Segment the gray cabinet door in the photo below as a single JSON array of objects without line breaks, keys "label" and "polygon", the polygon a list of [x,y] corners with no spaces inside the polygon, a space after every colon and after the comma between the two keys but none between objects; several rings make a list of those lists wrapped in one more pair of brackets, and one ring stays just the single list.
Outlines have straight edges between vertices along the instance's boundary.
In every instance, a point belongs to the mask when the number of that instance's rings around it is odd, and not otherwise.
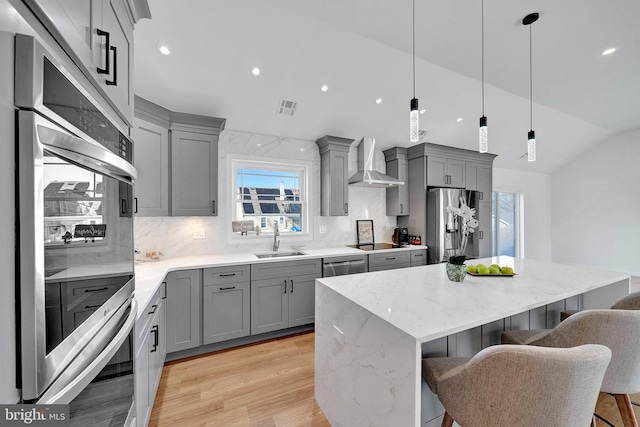
[{"label": "gray cabinet door", "polygon": [[493,247],[492,249],[492,220],[491,216],[492,212],[492,207],[490,199],[489,202],[480,202],[477,211],[477,218],[480,223],[476,232],[480,234],[478,236],[479,248],[479,252],[478,256],[481,258],[492,256]]},{"label": "gray cabinet door", "polygon": [[129,19],[123,0],[103,0],[102,17],[102,28],[109,33],[110,47],[102,46],[103,57],[110,56],[110,68],[106,74],[101,74],[104,78],[103,87],[110,99],[124,116],[128,123],[132,123],[133,113],[133,66],[133,33],[134,29]]},{"label": "gray cabinet door", "polygon": [[208,344],[249,335],[251,330],[250,323],[250,282],[240,282],[221,285],[203,286],[203,344]]},{"label": "gray cabinet door", "polygon": [[171,206],[171,215],[176,216],[218,216],[218,202],[217,198],[218,188],[217,181],[218,159],[218,135],[172,130],[171,135],[171,155],[172,165],[171,188],[172,199]]},{"label": "gray cabinet door", "polygon": [[422,265],[426,265],[427,263],[427,249],[420,249],[418,250],[411,250],[410,253],[410,263],[411,267]]},{"label": "gray cabinet door", "polygon": [[321,216],[348,216],[348,157],[350,146],[353,140],[349,139],[326,135],[315,142],[318,145],[321,158]]},{"label": "gray cabinet door", "polygon": [[200,330],[201,318],[200,314],[201,294],[201,270],[185,270],[187,271],[172,272],[167,275],[166,323],[166,341],[168,353],[196,347],[200,345]]},{"label": "gray cabinet door", "polygon": [[288,282],[286,278],[271,278],[273,279],[255,280],[251,281],[251,334],[253,335],[287,328],[289,321],[289,306],[288,302],[289,298]]},{"label": "gray cabinet door", "polygon": [[134,205],[136,216],[167,216],[169,212],[169,151],[168,130],[158,125],[135,118],[132,133],[132,138],[134,142],[134,152],[135,166],[138,172],[138,178],[135,182],[135,198]]},{"label": "gray cabinet door", "polygon": [[459,188],[465,188],[465,182],[466,162],[461,160],[448,159],[447,164],[447,171],[449,186]]},{"label": "gray cabinet door", "polygon": [[473,190],[480,192],[479,200],[482,201],[491,202],[492,182],[492,165],[488,164],[466,161],[466,190]]},{"label": "gray cabinet door", "polygon": [[386,188],[386,214],[389,216],[404,216],[409,215],[409,202],[408,161],[406,157],[406,148],[395,147],[395,148],[383,151],[387,159],[386,164],[386,174],[393,177],[397,178],[402,181],[404,185],[393,186]]},{"label": "gray cabinet door", "polygon": [[434,156],[428,156],[427,161],[427,185],[431,186],[440,187],[448,187],[449,185],[447,175],[447,159],[445,158]]},{"label": "gray cabinet door", "polygon": [[142,340],[138,341],[135,362],[135,397],[137,412],[138,425],[147,425],[153,403],[149,401],[149,343],[150,337],[146,330]]},{"label": "gray cabinet door", "polygon": [[329,201],[328,206],[324,206],[326,212],[328,210],[330,216],[348,216],[348,152],[332,151],[328,153],[329,167],[328,177],[323,181],[329,183]]},{"label": "gray cabinet door", "polygon": [[313,323],[315,320],[315,279],[319,276],[315,275],[301,276],[292,277],[288,278],[289,297],[288,303],[289,307],[289,327],[293,327]]}]

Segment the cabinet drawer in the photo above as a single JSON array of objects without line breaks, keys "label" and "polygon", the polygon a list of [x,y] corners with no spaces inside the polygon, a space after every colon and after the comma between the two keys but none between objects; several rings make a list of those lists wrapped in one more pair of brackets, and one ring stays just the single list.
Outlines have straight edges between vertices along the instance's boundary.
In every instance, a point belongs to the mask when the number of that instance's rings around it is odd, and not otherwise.
[{"label": "cabinet drawer", "polygon": [[150,300],[147,306],[143,309],[142,313],[136,322],[136,335],[140,343],[144,339],[144,335],[149,333],[149,328],[156,317],[159,311],[163,296],[165,295],[164,282]]},{"label": "cabinet drawer", "polygon": [[410,251],[399,251],[395,252],[388,252],[373,254],[369,254],[369,271],[375,271],[381,268],[400,268],[399,265],[403,264],[410,265]]},{"label": "cabinet drawer", "polygon": [[321,277],[322,273],[322,259],[317,258],[315,259],[303,259],[292,261],[270,262],[251,265],[251,276],[252,280],[258,280],[276,278],[280,278],[289,276],[308,275],[316,275],[316,277]]},{"label": "cabinet drawer", "polygon": [[62,291],[63,305],[69,305],[78,302],[91,302],[95,303],[107,301],[113,295],[129,280],[120,276],[118,277],[96,279],[62,283]]},{"label": "cabinet drawer", "polygon": [[426,249],[422,249],[420,250],[411,250],[411,258],[410,260],[411,266],[426,265],[427,263],[427,251]]},{"label": "cabinet drawer", "polygon": [[238,265],[236,266],[217,267],[209,268],[205,268],[203,271],[203,285],[205,286],[244,282],[250,281],[250,265]]}]

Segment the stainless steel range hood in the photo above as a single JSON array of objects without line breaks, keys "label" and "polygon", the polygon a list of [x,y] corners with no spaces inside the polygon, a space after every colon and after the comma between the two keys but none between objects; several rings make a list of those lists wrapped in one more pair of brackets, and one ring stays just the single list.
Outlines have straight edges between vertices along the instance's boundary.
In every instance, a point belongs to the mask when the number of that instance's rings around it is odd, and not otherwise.
[{"label": "stainless steel range hood", "polygon": [[384,174],[376,170],[375,153],[375,138],[371,137],[363,137],[360,141],[358,147],[358,172],[349,178],[349,185],[367,187],[386,187],[391,186],[404,185],[404,182],[390,176]]}]

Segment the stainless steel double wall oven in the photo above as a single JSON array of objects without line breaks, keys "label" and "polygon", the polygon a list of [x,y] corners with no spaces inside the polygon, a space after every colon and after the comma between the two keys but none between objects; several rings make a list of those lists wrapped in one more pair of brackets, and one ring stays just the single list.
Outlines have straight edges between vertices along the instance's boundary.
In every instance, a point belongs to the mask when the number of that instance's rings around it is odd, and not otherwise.
[{"label": "stainless steel double wall oven", "polygon": [[129,139],[85,89],[89,81],[76,81],[66,67],[74,65],[67,59],[61,60],[48,52],[32,37],[16,35],[15,80],[17,183],[17,235],[19,258],[20,323],[18,332],[21,366],[19,380],[23,401],[43,404],[70,403],[72,425],[91,425],[108,420],[106,425],[125,425],[131,423],[134,385],[132,331],[136,316],[134,289],[132,185],[136,172],[132,164],[132,145]]}]

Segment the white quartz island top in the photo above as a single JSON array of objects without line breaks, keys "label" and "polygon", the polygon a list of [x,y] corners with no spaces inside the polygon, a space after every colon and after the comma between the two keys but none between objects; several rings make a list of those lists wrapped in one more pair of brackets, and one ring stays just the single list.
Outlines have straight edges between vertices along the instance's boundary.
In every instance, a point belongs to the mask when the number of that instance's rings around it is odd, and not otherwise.
[{"label": "white quartz island top", "polygon": [[628,274],[613,271],[533,260],[508,257],[495,257],[469,261],[466,264],[476,263],[507,265],[513,268],[516,275],[512,277],[480,276],[467,275],[464,281],[460,283],[449,281],[446,275],[445,264],[431,265],[357,275],[318,279],[321,283],[392,325],[405,332],[422,343],[446,336],[592,290],[607,284],[630,278]]},{"label": "white quartz island top", "polygon": [[544,311],[544,317],[549,320],[547,307],[561,305],[563,310],[568,298],[582,301],[584,308],[608,308],[615,299],[629,293],[630,275],[619,272],[526,259],[501,257],[466,261],[472,263],[507,265],[514,269],[516,276],[467,276],[462,283],[448,281],[444,264],[431,265],[346,276],[317,279],[315,294],[315,399],[332,426],[429,427],[440,426],[444,410],[435,395],[430,392],[421,375],[421,363],[423,355],[469,356],[492,342],[484,340],[484,331],[499,324],[497,333],[513,326],[510,320],[526,317],[528,329],[532,312]]}]

